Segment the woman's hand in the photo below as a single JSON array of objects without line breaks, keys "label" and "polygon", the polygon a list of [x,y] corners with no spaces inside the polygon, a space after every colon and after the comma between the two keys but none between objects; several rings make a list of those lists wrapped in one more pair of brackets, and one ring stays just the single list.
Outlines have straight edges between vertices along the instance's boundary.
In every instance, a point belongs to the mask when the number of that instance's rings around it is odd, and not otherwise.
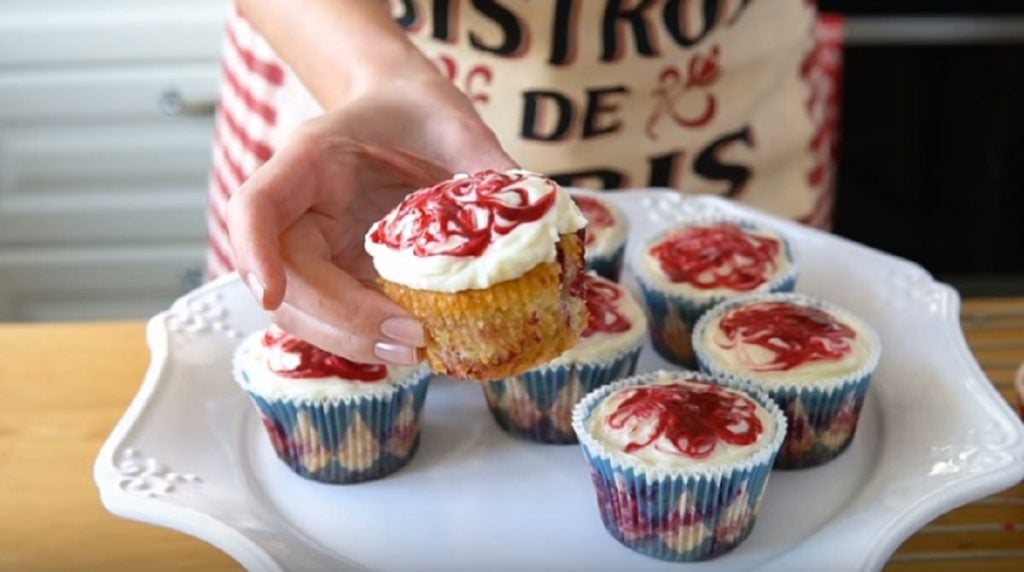
[{"label": "woman's hand", "polygon": [[419,348],[426,344],[421,326],[374,287],[376,273],[363,247],[366,230],[413,189],[435,183],[457,172],[470,172],[486,168],[502,169],[516,166],[502,150],[492,132],[478,118],[469,101],[445,79],[432,71],[417,78],[399,77],[363,90],[346,104],[302,126],[286,144],[234,194],[229,204],[229,229],[238,272],[279,327],[319,347],[358,362],[412,364],[420,362]]}]

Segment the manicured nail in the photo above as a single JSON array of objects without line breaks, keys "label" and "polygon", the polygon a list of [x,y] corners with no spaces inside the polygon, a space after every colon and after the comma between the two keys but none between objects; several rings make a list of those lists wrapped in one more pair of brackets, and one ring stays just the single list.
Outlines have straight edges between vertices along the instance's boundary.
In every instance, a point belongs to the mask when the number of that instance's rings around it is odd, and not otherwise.
[{"label": "manicured nail", "polygon": [[374,354],[380,359],[384,361],[400,365],[415,365],[420,362],[419,353],[416,348],[389,341],[378,341],[374,347]]},{"label": "manicured nail", "polygon": [[265,306],[265,298],[266,288],[260,280],[254,273],[250,272],[245,275],[245,281],[257,301],[261,306]]},{"label": "manicured nail", "polygon": [[417,321],[413,319],[405,317],[393,317],[385,319],[381,324],[380,329],[381,333],[391,339],[406,345],[414,347],[421,347],[425,346],[425,335],[421,324]]}]

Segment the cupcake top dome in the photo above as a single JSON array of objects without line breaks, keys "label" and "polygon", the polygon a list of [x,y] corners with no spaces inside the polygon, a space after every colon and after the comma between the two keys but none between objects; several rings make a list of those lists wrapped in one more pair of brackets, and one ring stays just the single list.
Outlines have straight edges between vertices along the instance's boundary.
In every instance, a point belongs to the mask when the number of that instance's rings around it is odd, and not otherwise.
[{"label": "cupcake top dome", "polygon": [[879,349],[876,334],[858,318],[840,308],[797,294],[775,294],[738,299],[708,314],[695,329],[695,341],[700,357],[715,371],[756,379],[758,383],[777,384],[816,382],[855,375],[860,370],[877,362]]},{"label": "cupcake top dome", "polygon": [[558,364],[573,362],[594,362],[613,357],[626,350],[635,347],[642,339],[646,331],[647,321],[642,309],[630,293],[623,287],[592,272],[583,275],[584,300],[588,311],[588,323],[582,334],[579,342],[551,363]]},{"label": "cupcake top dome", "polygon": [[413,192],[368,231],[364,245],[382,279],[415,289],[448,292],[486,288],[494,284],[521,276],[539,264],[556,260],[556,245],[561,235],[575,233],[586,226],[586,220],[567,192],[551,180],[529,171],[515,169],[502,172],[487,170],[471,175],[461,174],[439,184]]},{"label": "cupcake top dome", "polygon": [[661,371],[645,383],[619,385],[597,403],[590,416],[588,426],[590,436],[613,455],[648,466],[666,468],[684,468],[698,465],[709,467],[740,463],[760,453],[775,442],[780,423],[774,413],[743,391],[713,383],[707,378],[691,373]]},{"label": "cupcake top dome", "polygon": [[612,254],[624,244],[628,230],[628,223],[622,212],[610,202],[593,193],[578,191],[571,191],[571,197],[588,221],[586,232],[585,245],[587,257],[598,256],[608,256]]},{"label": "cupcake top dome", "polygon": [[392,390],[392,386],[410,379],[418,368],[387,365],[357,363],[323,350],[272,325],[265,330],[255,332],[243,341],[235,357],[235,367],[240,381],[245,388],[265,397],[299,400],[312,400],[386,393]]},{"label": "cupcake top dome", "polygon": [[770,230],[732,221],[709,221],[687,224],[671,229],[651,241],[641,255],[636,269],[653,285],[663,290],[672,291],[692,296],[709,296],[739,294],[768,290],[772,284],[793,273],[794,269],[786,241],[781,235]]}]

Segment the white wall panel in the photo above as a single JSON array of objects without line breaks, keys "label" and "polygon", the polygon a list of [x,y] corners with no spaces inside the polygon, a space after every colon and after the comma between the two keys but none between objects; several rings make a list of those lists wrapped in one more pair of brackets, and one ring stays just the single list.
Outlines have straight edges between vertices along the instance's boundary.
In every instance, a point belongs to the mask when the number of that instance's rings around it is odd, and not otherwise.
[{"label": "white wall panel", "polygon": [[205,204],[212,124],[210,115],[164,116],[159,107],[161,93],[172,87],[191,103],[216,100],[220,46],[228,0],[0,0],[0,320],[44,320],[141,318],[160,310],[200,279],[205,260]]},{"label": "white wall panel", "polygon": [[96,248],[29,248],[0,251],[0,315],[6,320],[70,320],[136,318],[150,315],[169,306],[170,302],[192,285],[203,263],[203,243],[185,243],[150,247],[127,246]]},{"label": "white wall panel", "polygon": [[5,2],[0,5],[0,66],[65,66],[116,62],[138,64],[214,59],[220,46],[227,3],[223,0],[212,0],[205,2],[110,2],[80,0],[76,2]]}]

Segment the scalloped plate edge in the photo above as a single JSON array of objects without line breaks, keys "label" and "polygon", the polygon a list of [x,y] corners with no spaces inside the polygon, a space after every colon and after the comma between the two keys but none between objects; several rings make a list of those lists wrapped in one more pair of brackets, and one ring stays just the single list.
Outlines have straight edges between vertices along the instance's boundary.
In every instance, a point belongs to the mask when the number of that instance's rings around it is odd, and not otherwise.
[{"label": "scalloped plate edge", "polygon": [[[953,327],[947,330],[962,365],[971,373],[966,382],[989,399],[978,400],[980,404],[994,415],[991,420],[999,423],[1004,441],[997,450],[1009,456],[1009,463],[999,468],[966,475],[942,488],[924,495],[903,507],[892,517],[885,521],[872,538],[874,546],[878,546],[865,561],[864,570],[880,570],[903,542],[930,521],[956,508],[1011,487],[1024,480],[1024,426],[981,368],[967,342],[960,319],[961,300],[958,292],[950,285],[936,280],[921,265],[878,250],[885,256],[916,266],[932,279],[932,284],[942,291],[946,310],[943,317]],[[948,501],[956,501],[956,505],[950,505]],[[854,242],[858,246],[869,248]]]},{"label": "scalloped plate edge", "polygon": [[150,362],[138,391],[100,450],[93,467],[93,479],[99,490],[102,504],[111,513],[128,519],[160,526],[185,533],[210,544],[225,552],[247,569],[275,571],[283,570],[282,565],[265,550],[235,527],[216,518],[211,514],[167,501],[146,498],[123,490],[121,483],[125,476],[120,473],[115,460],[118,451],[122,450],[129,433],[133,431],[150,404],[150,400],[164,381],[169,355],[169,333],[165,322],[172,310],[203,294],[221,289],[225,285],[239,278],[233,273],[221,277],[185,294],[172,303],[171,309],[158,313],[147,322],[146,333]]}]

